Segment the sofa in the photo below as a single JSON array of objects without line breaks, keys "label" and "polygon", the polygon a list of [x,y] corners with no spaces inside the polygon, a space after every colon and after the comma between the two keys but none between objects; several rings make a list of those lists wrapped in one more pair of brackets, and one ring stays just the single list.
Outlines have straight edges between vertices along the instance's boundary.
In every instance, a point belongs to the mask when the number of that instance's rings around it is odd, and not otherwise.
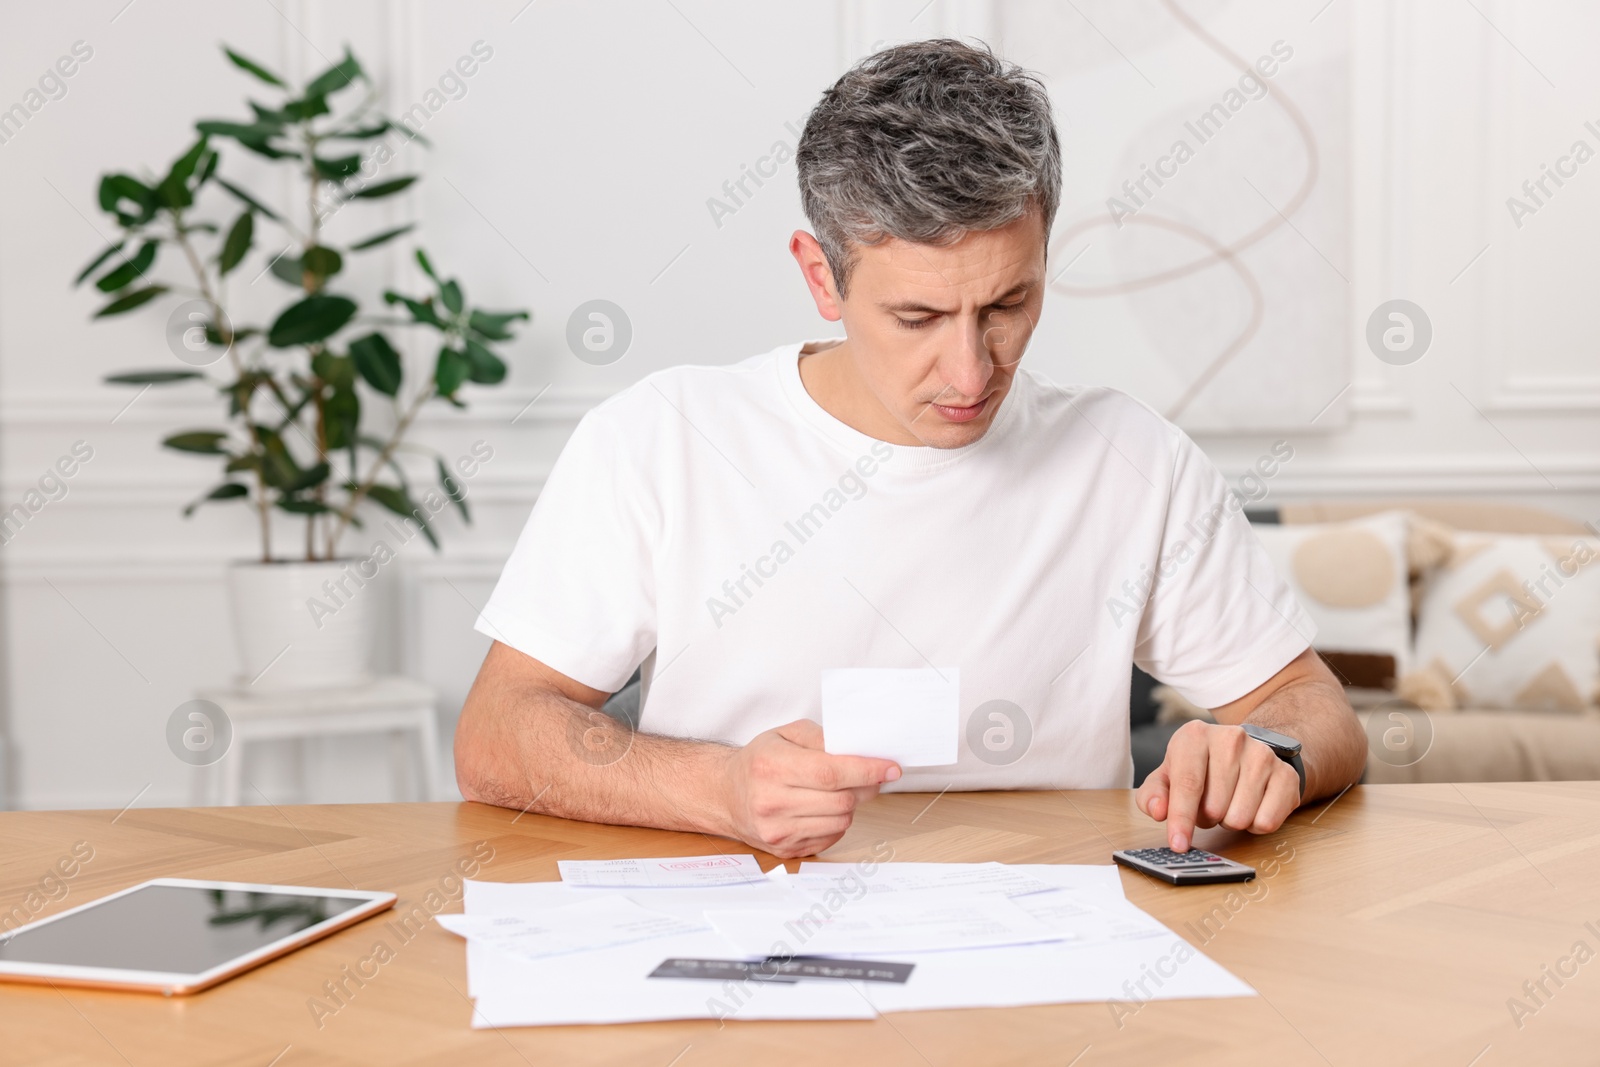
[{"label": "sofa", "polygon": [[[1316,646],[1343,681],[1369,736],[1369,756],[1363,781],[1376,784],[1600,779],[1600,709],[1591,690],[1557,708],[1495,701],[1493,706],[1473,700],[1470,691],[1455,701],[1447,691],[1453,671],[1415,664],[1412,673],[1374,686],[1372,678],[1351,678],[1340,653],[1324,649],[1320,633]],[[1391,500],[1358,502],[1303,502],[1247,513],[1261,534],[1269,527],[1351,523],[1398,511],[1408,515],[1414,531],[1425,528],[1432,536],[1450,538],[1457,553],[1494,535],[1543,540],[1557,547],[1574,539],[1594,540],[1595,531],[1576,520],[1536,508],[1471,501]],[[1208,716],[1136,670],[1130,721],[1137,782],[1158,765],[1172,732],[1188,718]],[[1417,637],[1417,611],[1438,578],[1439,558],[1411,573],[1412,641]],[[1563,593],[1567,609],[1593,594],[1589,589]],[[1584,600],[1585,609],[1600,613],[1600,605]],[[1600,650],[1588,642],[1590,657],[1600,656]]]}]

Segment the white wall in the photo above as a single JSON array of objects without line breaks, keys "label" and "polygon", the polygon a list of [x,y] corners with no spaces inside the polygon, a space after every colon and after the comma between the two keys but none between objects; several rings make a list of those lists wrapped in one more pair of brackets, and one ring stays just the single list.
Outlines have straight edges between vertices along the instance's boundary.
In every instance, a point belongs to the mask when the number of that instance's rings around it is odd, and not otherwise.
[{"label": "white wall", "polygon": [[[156,309],[91,326],[95,296],[67,285],[109,232],[93,200],[101,171],[163,166],[186,145],[193,119],[237,114],[252,84],[222,60],[219,40],[302,79],[349,42],[380,77],[390,111],[406,110],[477,40],[494,56],[423,129],[434,145],[390,166],[428,175],[412,194],[333,222],[343,239],[420,216],[420,242],[486,306],[530,307],[535,321],[512,348],[509,384],[472,396],[469,412],[433,411],[419,432],[448,455],[488,440],[496,457],[471,484],[476,525],[445,521],[446,552],[407,547],[399,596],[401,662],[444,692],[441,725],[448,730],[486,644],[469,627],[567,432],[588,405],[653,369],[684,361],[728,362],[801,336],[825,335],[783,247],[802,220],[790,163],[719,227],[705,202],[797,126],[822,87],[875,42],[952,32],[983,34],[1025,62],[1054,50],[1120,48],[1136,59],[1145,45],[1127,9],[1159,28],[1161,6],[1081,0],[1051,37],[1035,31],[1028,5],[1003,0],[846,4],[459,2],[219,4],[108,1],[37,9],[0,39],[0,108],[21,99],[37,74],[81,39],[95,54],[0,152],[0,506],[9,507],[78,439],[96,450],[63,499],[47,506],[0,553],[0,671],[11,745],[11,802],[27,807],[110,806],[185,802],[189,778],[162,740],[167,715],[197,688],[226,682],[238,668],[226,623],[222,566],[253,551],[252,524],[243,509],[211,508],[184,522],[178,509],[215,480],[210,465],[159,450],[160,435],[213,422],[211,400],[200,390],[151,391],[124,410],[133,393],[98,384],[106,372],[170,363]],[[1493,27],[1465,4],[1369,0],[1350,12],[1352,71],[1349,420],[1344,429],[1298,434],[1295,458],[1272,483],[1277,497],[1435,493],[1517,499],[1600,519],[1600,382],[1588,296],[1600,279],[1586,240],[1600,222],[1600,162],[1591,163],[1518,231],[1503,201],[1556,156],[1600,113],[1600,83],[1582,50],[1600,17],[1577,3],[1479,3]],[[250,772],[273,800],[356,800],[385,796],[384,746],[352,740],[314,750],[306,791],[272,758]],[[1069,299],[1053,296],[1030,357],[1057,380],[1105,380],[1137,393],[1160,369],[1108,358]],[[1435,324],[1434,350],[1410,368],[1380,365],[1361,343],[1367,311],[1395,295],[1421,303]],[[563,328],[574,306],[598,296],[620,303],[634,323],[633,349],[616,365],[595,369],[566,352]],[[1233,472],[1267,450],[1273,435],[1204,435],[1203,444]],[[374,258],[360,292],[419,281],[399,252]],[[1095,101],[1057,98],[1067,151]],[[1068,182],[1063,220],[1103,202],[1109,191]],[[1252,5],[1192,5],[1200,18],[1247,28]],[[233,152],[223,170],[256,182],[260,172]],[[1310,34],[1323,1],[1294,2]],[[1122,92],[1144,91],[1131,70]]]}]

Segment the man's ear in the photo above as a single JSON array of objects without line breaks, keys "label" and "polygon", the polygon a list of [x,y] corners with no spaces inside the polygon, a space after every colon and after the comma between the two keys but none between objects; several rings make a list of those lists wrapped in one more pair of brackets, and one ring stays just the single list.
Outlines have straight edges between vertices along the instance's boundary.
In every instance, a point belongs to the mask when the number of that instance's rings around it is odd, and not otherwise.
[{"label": "man's ear", "polygon": [[803,230],[796,230],[791,238],[789,249],[800,268],[821,317],[829,321],[839,321],[842,316],[842,302],[838,295],[831,269],[824,253],[814,236]]}]

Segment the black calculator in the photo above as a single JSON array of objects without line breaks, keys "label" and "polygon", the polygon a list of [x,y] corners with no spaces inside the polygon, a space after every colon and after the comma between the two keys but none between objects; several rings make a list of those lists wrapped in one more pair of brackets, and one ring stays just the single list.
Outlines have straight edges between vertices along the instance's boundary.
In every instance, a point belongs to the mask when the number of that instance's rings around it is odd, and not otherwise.
[{"label": "black calculator", "polygon": [[1246,881],[1255,879],[1256,869],[1203,850],[1193,849],[1182,853],[1163,847],[1115,851],[1112,856],[1116,862],[1175,885],[1188,885]]}]

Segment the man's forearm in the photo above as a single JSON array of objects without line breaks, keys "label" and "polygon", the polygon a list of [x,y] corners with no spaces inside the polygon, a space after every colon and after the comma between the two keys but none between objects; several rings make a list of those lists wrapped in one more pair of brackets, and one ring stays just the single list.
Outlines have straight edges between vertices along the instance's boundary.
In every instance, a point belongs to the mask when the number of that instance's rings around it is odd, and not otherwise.
[{"label": "man's forearm", "polygon": [[456,736],[457,778],[466,798],[506,807],[586,821],[722,834],[729,833],[719,792],[727,762],[735,750],[723,745],[670,738],[635,731],[602,712],[541,687],[485,683],[481,678],[466,702]]},{"label": "man's forearm", "polygon": [[1301,742],[1306,781],[1302,804],[1336,794],[1359,779],[1364,769],[1366,754],[1366,737],[1340,686],[1332,680],[1312,677],[1291,683],[1274,692],[1245,717],[1245,721],[1291,736]]}]

